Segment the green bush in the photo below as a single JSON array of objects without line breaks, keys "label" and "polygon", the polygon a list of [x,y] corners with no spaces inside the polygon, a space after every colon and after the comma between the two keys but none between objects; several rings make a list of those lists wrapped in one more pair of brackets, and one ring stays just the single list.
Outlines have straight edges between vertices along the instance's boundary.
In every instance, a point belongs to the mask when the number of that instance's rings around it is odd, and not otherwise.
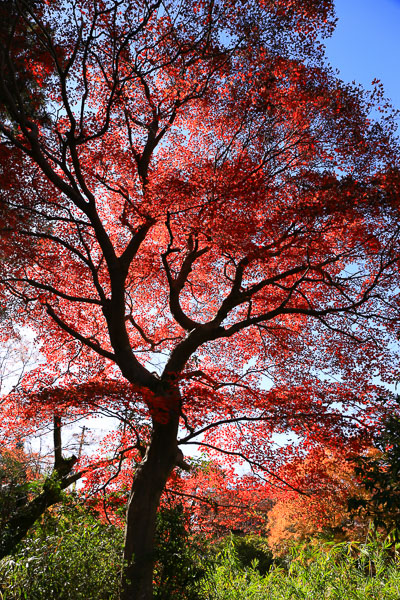
[{"label": "green bush", "polygon": [[206,560],[201,551],[200,544],[196,544],[190,537],[183,508],[180,504],[164,508],[158,514],[156,545],[155,586],[154,596],[155,600],[200,600],[199,591],[199,583],[205,572],[204,564]]},{"label": "green bush", "polygon": [[373,445],[379,452],[357,457],[356,462],[355,472],[364,487],[369,493],[369,497],[354,497],[349,499],[349,509],[354,512],[359,511],[363,514],[372,518],[375,527],[387,532],[392,530],[398,541],[400,540],[400,422],[399,414],[400,410],[400,395],[393,399],[396,404],[391,404],[374,436]]},{"label": "green bush", "polygon": [[24,504],[32,483],[29,483],[29,478],[27,473],[29,469],[29,460],[20,450],[12,451],[6,449],[0,450],[0,527],[4,529],[8,520],[13,513],[20,505]]},{"label": "green bush", "polygon": [[400,600],[400,566],[398,561],[397,548],[393,548],[391,540],[382,541],[371,538],[366,544],[349,543],[331,544],[316,542],[312,544],[296,546],[286,558],[286,567],[274,563],[266,575],[262,576],[257,568],[257,560],[247,567],[242,566],[233,540],[227,544],[220,554],[215,568],[208,571],[202,582],[202,595],[207,600],[273,600],[292,600],[296,599],[315,600]]},{"label": "green bush", "polygon": [[239,563],[244,569],[251,567],[253,565],[261,575],[266,575],[273,563],[273,556],[272,551],[268,548],[268,543],[266,539],[255,535],[250,535],[242,536],[236,535],[231,537],[228,543],[232,543],[237,555]]},{"label": "green bush", "polygon": [[[65,504],[48,513],[19,547],[15,555],[0,561],[0,590],[3,595],[1,600],[114,600],[118,598],[120,571],[122,563],[123,533],[120,529],[102,523],[96,514],[74,503],[71,497]],[[197,588],[205,570],[200,563],[205,560],[199,553],[199,546],[194,544],[189,535],[182,506],[177,505],[162,509],[158,516],[154,599],[159,600],[200,600]]]},{"label": "green bush", "polygon": [[[265,540],[252,536],[232,536],[219,543],[210,544],[204,540],[193,541],[189,533],[186,519],[182,506],[173,505],[162,510],[158,517],[154,600],[341,600],[400,600],[400,545],[393,543],[393,538],[379,538],[371,536],[365,543],[335,543],[316,539],[307,544],[296,545],[279,563],[273,560]],[[123,541],[123,532],[119,529],[102,523],[96,514],[74,504],[71,498],[66,504],[50,512],[20,546],[15,556],[0,560],[0,587],[3,600],[117,600]]]},{"label": "green bush", "polygon": [[102,524],[96,516],[79,506],[66,505],[48,514],[24,542],[15,556],[3,559],[0,563],[0,577],[3,600],[90,600],[116,600],[118,596],[118,586],[121,563],[123,532],[114,527]]}]

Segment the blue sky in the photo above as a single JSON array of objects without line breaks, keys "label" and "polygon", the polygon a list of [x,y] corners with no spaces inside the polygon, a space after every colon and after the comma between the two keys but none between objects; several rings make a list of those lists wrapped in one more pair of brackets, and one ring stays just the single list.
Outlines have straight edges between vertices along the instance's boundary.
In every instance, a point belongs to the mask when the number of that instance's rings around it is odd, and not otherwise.
[{"label": "blue sky", "polygon": [[347,82],[355,80],[368,88],[374,78],[380,79],[384,86],[386,94],[392,101],[394,106],[400,109],[400,0],[335,0],[336,12],[338,19],[337,27],[331,39],[326,40],[327,52],[331,64],[340,70],[340,78]]}]

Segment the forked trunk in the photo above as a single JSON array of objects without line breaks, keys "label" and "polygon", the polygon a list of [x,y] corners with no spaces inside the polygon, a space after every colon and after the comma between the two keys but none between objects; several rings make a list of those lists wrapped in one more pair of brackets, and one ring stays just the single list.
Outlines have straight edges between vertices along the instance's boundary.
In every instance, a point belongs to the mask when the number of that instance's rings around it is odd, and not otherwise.
[{"label": "forked trunk", "polygon": [[151,441],[145,457],[135,475],[128,505],[125,535],[124,564],[122,583],[121,600],[153,600],[153,577],[156,519],[160,498],[168,478],[176,463],[178,452],[177,448],[178,414],[173,414],[167,424],[155,423]]}]

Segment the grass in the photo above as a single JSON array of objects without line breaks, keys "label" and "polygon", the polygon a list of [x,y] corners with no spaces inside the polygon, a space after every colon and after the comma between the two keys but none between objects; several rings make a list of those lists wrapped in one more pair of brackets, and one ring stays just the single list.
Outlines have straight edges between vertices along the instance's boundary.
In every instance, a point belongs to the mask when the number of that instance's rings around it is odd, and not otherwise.
[{"label": "grass", "polygon": [[216,566],[208,571],[201,585],[202,594],[206,600],[292,600],[297,599],[334,600],[400,600],[400,575],[399,548],[395,547],[390,540],[375,539],[371,538],[364,543],[338,543],[334,544],[315,541],[309,545],[304,544],[294,547],[281,564],[274,564],[266,575],[262,576],[257,569],[257,560],[249,567],[245,568],[240,563],[233,544],[228,544],[218,557]]}]

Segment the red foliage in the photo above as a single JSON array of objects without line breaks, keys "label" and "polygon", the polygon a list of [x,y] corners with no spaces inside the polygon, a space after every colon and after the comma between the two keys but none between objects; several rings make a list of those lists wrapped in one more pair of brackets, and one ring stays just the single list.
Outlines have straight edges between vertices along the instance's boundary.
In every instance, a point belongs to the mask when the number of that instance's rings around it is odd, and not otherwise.
[{"label": "red foliage", "polygon": [[[117,413],[125,424],[113,442],[117,451],[126,443],[136,447],[133,459],[140,460],[147,444],[148,453],[134,482],[134,495],[154,484],[151,474],[163,463],[163,484],[153,490],[156,497],[180,457],[175,446],[179,420],[179,444],[198,443],[225,465],[228,482],[235,479],[233,464],[246,462],[263,480],[291,489],[279,476],[279,468],[291,455],[319,445],[358,448],[361,431],[370,424],[381,401],[373,376],[385,382],[398,378],[393,340],[398,322],[399,151],[394,138],[394,117],[378,83],[371,94],[337,79],[325,63],[319,38],[333,30],[333,9],[330,0],[184,2],[144,3],[85,0],[81,2],[46,3],[19,13],[17,29],[2,28],[2,58],[19,72],[22,63],[33,83],[25,96],[6,71],[2,76],[4,115],[1,124],[1,156],[12,164],[1,172],[2,296],[17,301],[16,322],[34,328],[46,362],[26,378],[20,391],[25,419],[48,419],[51,412],[88,414],[107,410]],[[277,432],[296,436],[284,450],[276,443]],[[243,478],[243,497],[255,495],[253,478]],[[379,101],[382,120],[374,124],[369,115]],[[23,29],[29,29],[29,43],[20,44]],[[105,482],[107,474],[90,476]],[[30,3],[11,3],[16,9]]]}]

